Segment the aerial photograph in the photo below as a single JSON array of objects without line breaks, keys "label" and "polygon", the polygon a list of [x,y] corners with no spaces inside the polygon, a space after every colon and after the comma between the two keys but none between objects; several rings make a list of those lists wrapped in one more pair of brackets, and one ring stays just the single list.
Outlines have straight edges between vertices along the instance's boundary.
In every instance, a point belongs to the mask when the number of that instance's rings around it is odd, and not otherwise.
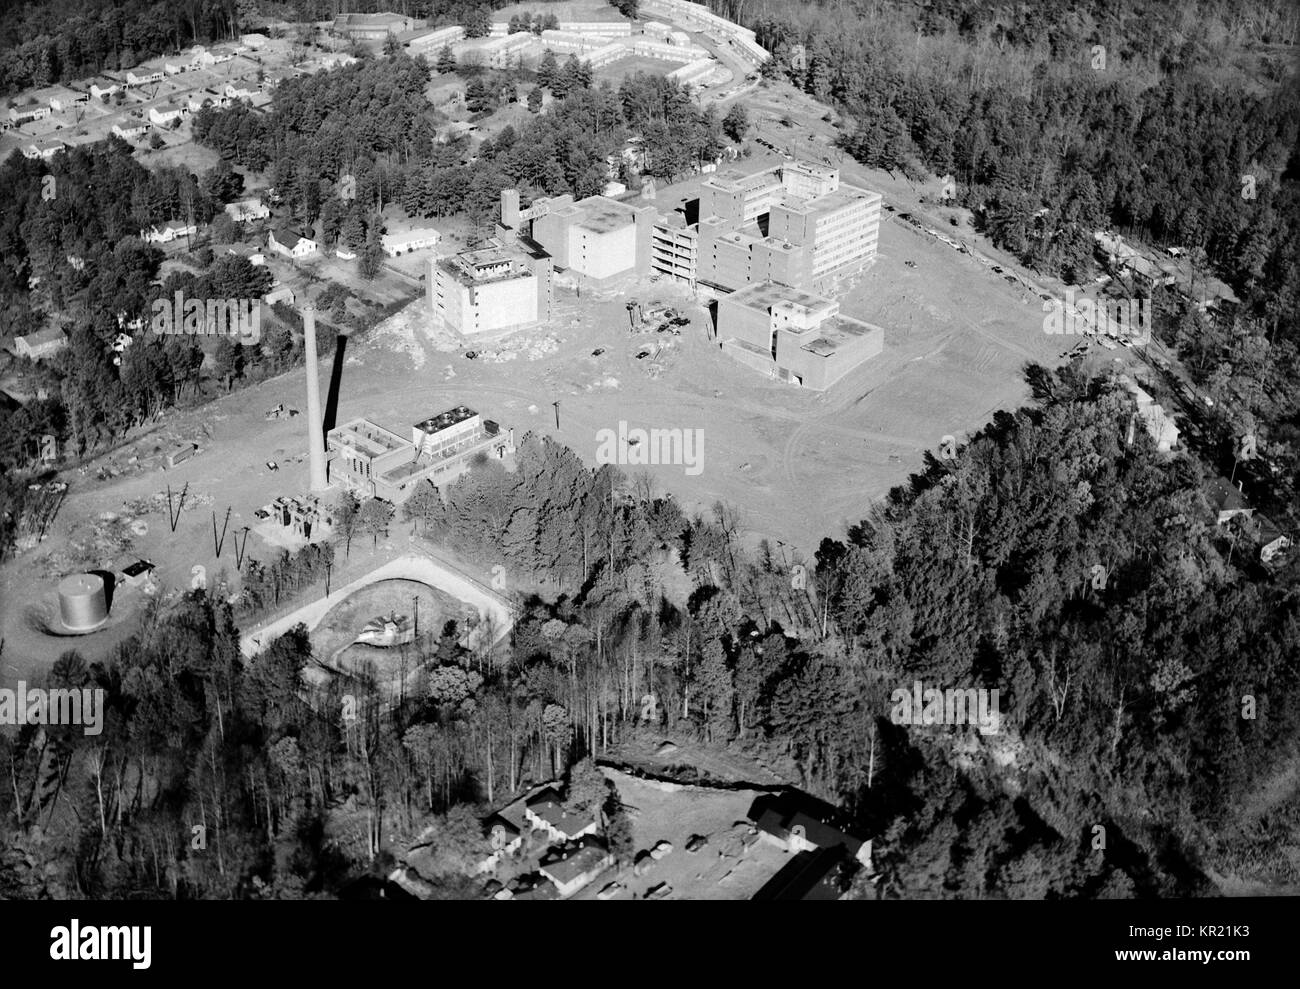
[{"label": "aerial photograph", "polygon": [[[377,937],[419,933],[424,901],[457,901],[489,930],[498,900],[840,900],[824,936],[910,936],[898,901],[933,901],[932,924],[984,923],[995,901],[1032,902],[1031,926],[1104,915],[1088,948],[1116,970],[1129,960],[1239,963],[1300,884],[1300,2],[1273,0],[10,0],[0,7],[0,890],[1,917],[33,921],[31,955],[148,968],[163,929],[206,901],[335,901]],[[211,916],[268,946],[320,929],[306,909],[236,905]],[[618,923],[597,906],[582,928]],[[542,907],[538,925],[576,926]]]}]

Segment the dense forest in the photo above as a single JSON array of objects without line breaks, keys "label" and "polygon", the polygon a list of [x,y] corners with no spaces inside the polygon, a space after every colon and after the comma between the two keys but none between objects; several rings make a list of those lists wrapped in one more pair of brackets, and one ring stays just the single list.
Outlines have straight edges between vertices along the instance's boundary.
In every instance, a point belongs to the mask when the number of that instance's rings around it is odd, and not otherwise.
[{"label": "dense forest", "polygon": [[1230,5],[1157,2],[1011,7],[982,3],[832,3],[780,4],[714,0],[713,8],[749,23],[773,56],[763,70],[843,109],[850,121],[842,145],[867,165],[955,177],[959,201],[973,212],[977,226],[1030,265],[1078,285],[1094,274],[1093,231],[1112,228],[1147,242],[1201,250],[1208,269],[1222,274],[1265,328],[1294,343],[1300,335],[1300,177],[1296,155],[1300,128],[1300,87],[1296,86],[1294,49],[1300,17],[1290,3],[1255,3],[1249,13]]},{"label": "dense forest", "polygon": [[[261,115],[240,104],[226,109],[206,108],[194,116],[194,138],[239,166],[267,172],[280,196],[296,217],[309,224],[321,218],[326,244],[341,238],[357,247],[380,234],[376,212],[397,201],[412,215],[443,216],[464,211],[473,217],[488,217],[498,206],[501,187],[518,186],[525,200],[568,192],[580,197],[600,192],[607,179],[606,160],[633,134],[643,137],[647,175],[682,175],[701,161],[714,161],[725,146],[721,119],[713,108],[699,109],[683,86],[643,73],[626,78],[617,89],[607,83],[593,87],[591,71],[572,56],[563,63],[544,59],[538,70],[487,73],[474,66],[464,67],[471,87],[478,83],[492,93],[493,107],[504,90],[508,102],[518,98],[517,86],[528,77],[559,98],[546,113],[530,118],[520,129],[508,126],[473,149],[468,140],[438,141],[436,114],[423,95],[432,70],[423,60],[400,55],[284,82],[275,92],[272,114]],[[344,175],[355,179],[355,196],[344,207],[333,192]]]},{"label": "dense forest", "polygon": [[[804,582],[790,580],[795,561],[741,548],[730,509],[688,519],[674,502],[608,465],[592,472],[568,449],[530,434],[520,445],[516,471],[483,463],[449,489],[445,502],[431,487],[407,507],[422,536],[536,580],[540,592],[517,595],[518,620],[505,650],[467,652],[454,625],[426,633],[409,659],[426,667],[428,687],[385,707],[364,675],[321,693],[301,688],[312,647],[303,629],[286,634],[253,660],[242,660],[230,607],[199,592],[159,608],[107,663],[87,665],[71,652],[54,667],[52,682],[104,688],[110,713],[99,737],[26,730],[0,740],[0,819],[19,857],[0,858],[0,891],[8,895],[291,896],[333,893],[427,826],[445,827],[530,780],[546,779],[636,730],[644,694],[655,693],[666,729],[764,752],[803,786],[842,801],[876,841],[887,896],[1116,896],[1204,893],[1206,865],[1259,864],[1240,801],[1287,764],[1299,722],[1296,567],[1271,575],[1212,522],[1195,458],[1161,459],[1141,431],[1128,441],[1126,399],[1115,385],[1069,369],[1030,369],[1038,403],[998,417],[950,463],[933,463],[843,536],[824,540]],[[987,739],[959,728],[899,728],[889,717],[891,691],[919,680],[1000,688],[1003,731]],[[36,845],[30,827],[55,818],[81,823]]]}]

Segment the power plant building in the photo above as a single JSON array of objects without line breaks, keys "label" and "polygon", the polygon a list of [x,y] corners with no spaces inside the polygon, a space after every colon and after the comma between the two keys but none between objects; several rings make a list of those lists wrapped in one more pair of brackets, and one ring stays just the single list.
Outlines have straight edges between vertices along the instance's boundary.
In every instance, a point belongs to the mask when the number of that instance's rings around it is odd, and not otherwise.
[{"label": "power plant building", "polygon": [[355,419],[330,431],[327,439],[333,463],[332,480],[341,483],[363,495],[400,503],[412,494],[419,482],[426,480],[436,485],[451,483],[467,468],[473,457],[481,453],[500,459],[514,450],[513,430],[502,431],[498,423],[483,418],[475,411],[464,406],[452,409],[413,424],[409,440],[366,419]]}]

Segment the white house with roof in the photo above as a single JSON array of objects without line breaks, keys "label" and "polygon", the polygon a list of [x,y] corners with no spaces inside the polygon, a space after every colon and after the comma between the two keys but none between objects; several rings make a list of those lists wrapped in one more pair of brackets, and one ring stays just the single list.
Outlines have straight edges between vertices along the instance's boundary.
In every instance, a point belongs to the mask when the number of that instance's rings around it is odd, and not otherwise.
[{"label": "white house with roof", "polygon": [[93,81],[90,85],[89,90],[91,97],[95,99],[100,99],[114,95],[121,90],[121,85],[116,81],[109,79],[99,79]]},{"label": "white house with roof", "polygon": [[381,248],[388,256],[393,257],[413,251],[436,247],[442,235],[434,228],[414,228],[410,230],[393,233],[386,233],[381,236]]},{"label": "white house with roof", "polygon": [[151,107],[148,112],[149,120],[156,126],[168,126],[183,119],[189,111],[184,107],[166,105]]},{"label": "white house with roof", "polygon": [[238,81],[227,83],[224,88],[224,95],[229,99],[251,99],[258,91],[256,87],[250,87],[248,83],[242,79]]},{"label": "white house with roof", "polygon": [[268,247],[284,256],[296,259],[308,258],[318,252],[318,244],[304,233],[293,227],[287,226],[278,226],[268,234]]},{"label": "white house with roof", "polygon": [[140,236],[145,242],[154,244],[169,243],[179,238],[194,234],[198,231],[196,225],[177,220],[172,220],[160,225],[153,226],[147,230],[142,230]]},{"label": "white house with roof", "polygon": [[111,133],[124,140],[135,140],[146,134],[149,128],[145,121],[132,118],[124,118],[111,126]]},{"label": "white house with roof", "polygon": [[140,67],[126,72],[126,83],[128,87],[144,85],[160,82],[164,79],[164,71]]},{"label": "white house with roof", "polygon": [[264,204],[260,198],[252,198],[234,202],[225,205],[224,212],[237,222],[247,222],[269,218],[271,214],[270,209]]},{"label": "white house with roof", "polygon": [[8,119],[12,125],[17,126],[48,117],[52,111],[48,105],[31,104],[23,107],[10,107],[8,111]]},{"label": "white house with roof", "polygon": [[16,337],[14,351],[17,355],[27,357],[35,361],[41,360],[53,355],[67,346],[67,339],[63,331],[57,328],[49,328],[30,334]]},{"label": "white house with roof", "polygon": [[34,142],[23,147],[21,152],[25,158],[36,160],[48,160],[67,147],[63,142],[56,140],[41,142]]}]

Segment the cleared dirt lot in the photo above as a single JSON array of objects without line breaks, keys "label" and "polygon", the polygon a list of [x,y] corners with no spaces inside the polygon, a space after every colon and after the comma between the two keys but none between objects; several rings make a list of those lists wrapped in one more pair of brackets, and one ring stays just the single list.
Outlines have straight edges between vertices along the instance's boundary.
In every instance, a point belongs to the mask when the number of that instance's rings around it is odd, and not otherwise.
[{"label": "cleared dirt lot", "polygon": [[[965,256],[894,222],[883,222],[879,260],[845,294],[844,310],[885,327],[885,351],[821,395],[780,384],[729,361],[707,337],[708,314],[677,285],[643,282],[599,297],[560,292],[551,326],[506,341],[459,343],[435,331],[422,299],[393,319],[396,330],[349,343],[342,372],[337,422],[361,415],[404,433],[414,421],[463,402],[522,434],[529,430],[555,436],[594,466],[602,430],[620,427],[703,429],[703,469],[695,475],[681,465],[638,466],[692,510],[705,511],[717,500],[736,506],[748,541],[766,537],[784,543],[783,553],[808,557],[823,535],[837,536],[865,515],[871,502],[905,479],[948,433],[959,438],[987,422],[994,411],[1019,405],[1028,397],[1020,370],[1028,359],[1054,363],[1076,340],[1043,334],[1040,306]],[[266,422],[262,412],[279,402],[301,407],[306,396],[301,369],[179,417],[204,424],[211,433],[198,455],[172,471],[101,483],[77,478],[46,552],[71,523],[162,489],[167,481],[212,494],[216,511],[230,504],[236,526],[276,495],[305,490],[306,464],[286,462],[304,451],[301,419]],[[139,551],[155,561],[169,586],[185,586],[193,563],[234,570],[229,539],[223,560],[214,559],[207,508],[185,518],[173,535],[157,516]],[[693,320],[678,336],[630,333],[626,301],[672,303]],[[32,593],[25,583],[30,554],[6,565],[0,579],[16,596],[5,595],[5,612]],[[463,353],[471,347],[515,354],[511,360],[467,360]],[[658,358],[637,359],[636,354],[648,344],[665,346]],[[283,465],[270,473],[268,459]]]}]

